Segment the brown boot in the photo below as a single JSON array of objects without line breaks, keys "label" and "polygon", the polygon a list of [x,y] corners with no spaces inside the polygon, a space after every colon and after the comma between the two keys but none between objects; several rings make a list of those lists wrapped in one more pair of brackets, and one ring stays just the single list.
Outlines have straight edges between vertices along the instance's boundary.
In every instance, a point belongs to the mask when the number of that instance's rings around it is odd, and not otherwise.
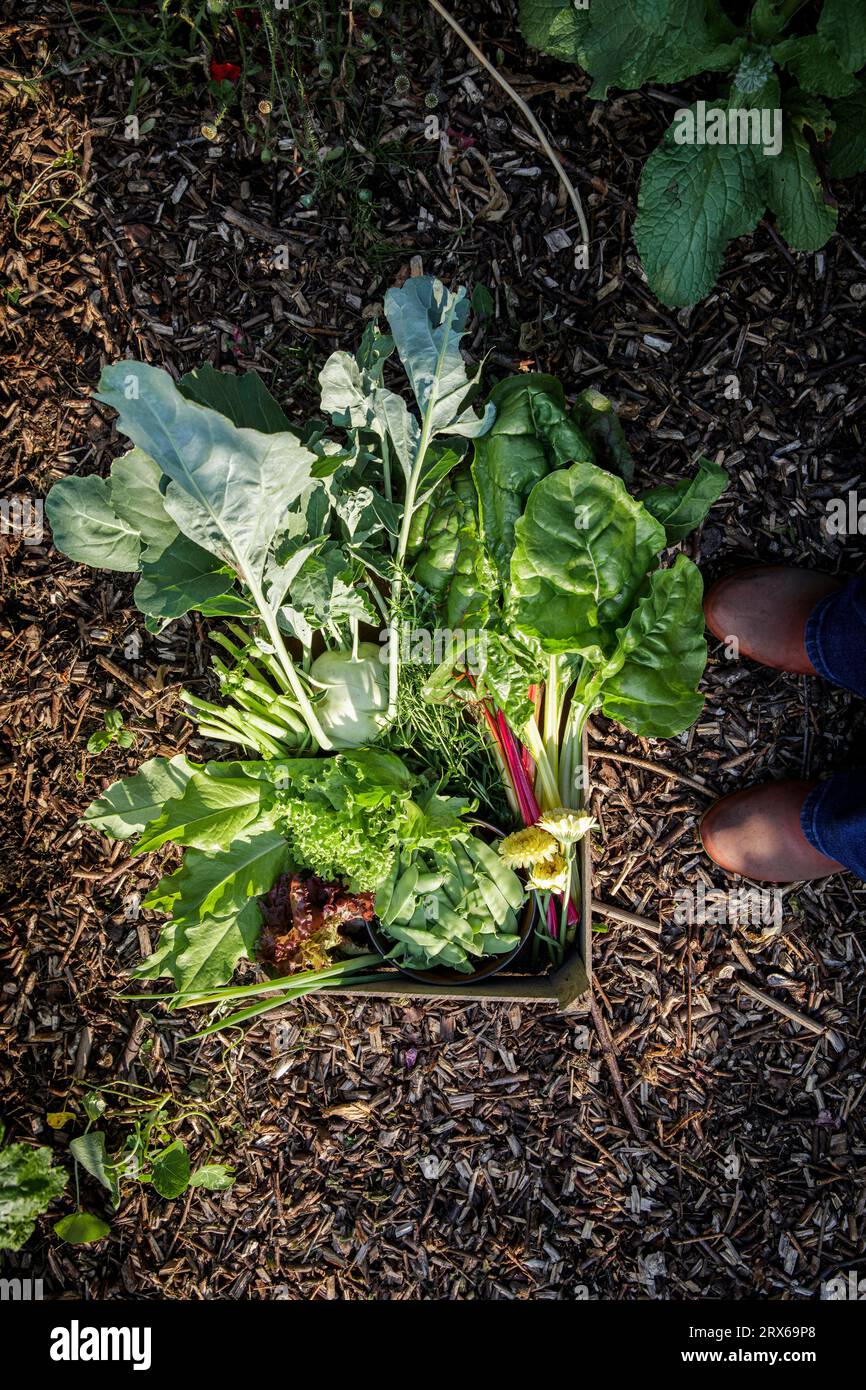
[{"label": "brown boot", "polygon": [[801,829],[800,816],[807,795],[817,781],[790,780],[766,783],[738,791],[719,800],[704,815],[700,829],[704,850],[720,867],[750,879],[771,882],[790,882],[817,879],[842,870],[844,866],[823,855],[808,842]]},{"label": "brown boot", "polygon": [[739,654],[753,659],[768,667],[799,674],[817,674],[806,652],[805,633],[807,621],[818,602],[828,594],[842,587],[841,582],[831,576],[790,567],[756,566],[740,571],[716,583],[705,596],[704,607],[707,627],[721,641],[734,637],[739,641]]}]

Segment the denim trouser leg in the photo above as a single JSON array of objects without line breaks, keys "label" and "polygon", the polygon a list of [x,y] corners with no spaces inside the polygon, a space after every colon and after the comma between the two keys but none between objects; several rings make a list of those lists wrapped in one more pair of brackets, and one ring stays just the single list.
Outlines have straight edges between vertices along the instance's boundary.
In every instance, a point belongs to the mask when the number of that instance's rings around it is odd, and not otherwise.
[{"label": "denim trouser leg", "polygon": [[[866,698],[866,579],[858,578],[842,589],[822,599],[808,620],[806,631],[806,646],[809,657],[817,672],[832,682]],[[807,797],[801,816],[802,829],[809,842],[822,853],[843,864],[866,882],[866,773],[866,769],[841,773],[821,782]]]}]

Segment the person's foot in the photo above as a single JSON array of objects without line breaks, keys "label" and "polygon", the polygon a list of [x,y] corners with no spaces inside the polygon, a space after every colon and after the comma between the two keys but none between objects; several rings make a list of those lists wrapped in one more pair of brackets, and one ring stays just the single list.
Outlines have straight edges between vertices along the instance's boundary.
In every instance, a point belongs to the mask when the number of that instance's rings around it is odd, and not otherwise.
[{"label": "person's foot", "polygon": [[738,641],[738,654],[752,658],[765,666],[798,674],[817,674],[806,652],[805,631],[808,619],[819,601],[828,594],[842,587],[841,582],[830,576],[791,567],[775,566],[754,566],[738,572],[712,586],[704,600],[705,619],[709,629],[721,642],[734,638]]},{"label": "person's foot", "polygon": [[815,785],[816,781],[790,780],[757,785],[731,794],[714,803],[704,815],[700,831],[705,852],[721,867],[750,879],[777,883],[818,879],[844,869],[843,865],[825,856],[812,846],[801,830],[801,813],[806,797]]}]

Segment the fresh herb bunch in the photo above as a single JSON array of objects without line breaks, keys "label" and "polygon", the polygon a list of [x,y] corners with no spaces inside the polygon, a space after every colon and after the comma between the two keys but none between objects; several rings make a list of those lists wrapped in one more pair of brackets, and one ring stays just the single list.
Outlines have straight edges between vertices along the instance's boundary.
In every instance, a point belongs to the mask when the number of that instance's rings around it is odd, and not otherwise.
[{"label": "fresh herb bunch", "polygon": [[767,209],[774,215],[779,231],[794,251],[815,251],[825,244],[836,227],[838,212],[826,178],[846,178],[866,170],[866,7],[848,0],[822,0],[815,28],[807,29],[803,0],[756,0],[743,24],[733,23],[718,0],[653,0],[639,6],[621,4],[621,0],[593,0],[587,8],[576,8],[571,0],[520,0],[521,28],[528,43],[552,56],[577,63],[594,77],[589,96],[603,99],[611,87],[634,91],[648,82],[676,83],[705,72],[726,74],[730,83],[715,104],[729,121],[728,112],[782,111],[781,150],[771,154],[759,143],[678,143],[672,126],[643,169],[634,235],[651,289],[669,306],[690,306],[708,294],[717,279],[729,240],[752,232]]}]

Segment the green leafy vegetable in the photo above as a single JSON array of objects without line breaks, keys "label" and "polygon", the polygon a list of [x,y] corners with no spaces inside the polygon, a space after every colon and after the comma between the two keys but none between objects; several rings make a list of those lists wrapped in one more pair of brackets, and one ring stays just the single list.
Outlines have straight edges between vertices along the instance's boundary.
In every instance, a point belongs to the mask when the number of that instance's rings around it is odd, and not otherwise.
[{"label": "green leafy vegetable", "polygon": [[52,1152],[46,1147],[32,1147],[23,1143],[9,1143],[0,1149],[0,1249],[17,1251],[22,1247],[34,1230],[37,1217],[64,1191],[67,1181],[66,1173],[54,1166]]},{"label": "green leafy vegetable", "polygon": [[480,839],[466,832],[439,847],[416,851],[402,850],[392,869],[389,879],[377,898],[377,913],[383,933],[398,945],[393,957],[401,964],[417,970],[446,966],[462,974],[472,974],[480,957],[513,952],[520,942],[516,912],[525,900],[523,884]]},{"label": "green leafy vegetable", "polygon": [[[676,82],[704,71],[729,74],[729,86],[714,99],[677,112],[674,123],[644,167],[634,234],[651,289],[669,306],[687,306],[705,297],[717,280],[729,241],[753,231],[768,208],[775,216],[780,232],[795,250],[812,251],[824,245],[836,227],[837,208],[815,155],[838,124],[839,132],[831,147],[829,165],[834,178],[858,173],[866,162],[863,131],[862,84],[858,76],[866,63],[866,9],[847,0],[822,0],[813,31],[805,31],[813,15],[799,16],[803,6],[786,0],[757,0],[739,22],[731,21],[716,0],[658,0],[622,5],[619,0],[594,0],[584,9],[575,9],[570,0],[520,0],[521,27],[528,43],[558,58],[577,63],[594,76],[590,96],[603,98],[612,87],[635,89],[649,82]],[[833,108],[805,104],[820,96],[837,102]],[[702,131],[698,127],[705,114],[714,120]]]}]

